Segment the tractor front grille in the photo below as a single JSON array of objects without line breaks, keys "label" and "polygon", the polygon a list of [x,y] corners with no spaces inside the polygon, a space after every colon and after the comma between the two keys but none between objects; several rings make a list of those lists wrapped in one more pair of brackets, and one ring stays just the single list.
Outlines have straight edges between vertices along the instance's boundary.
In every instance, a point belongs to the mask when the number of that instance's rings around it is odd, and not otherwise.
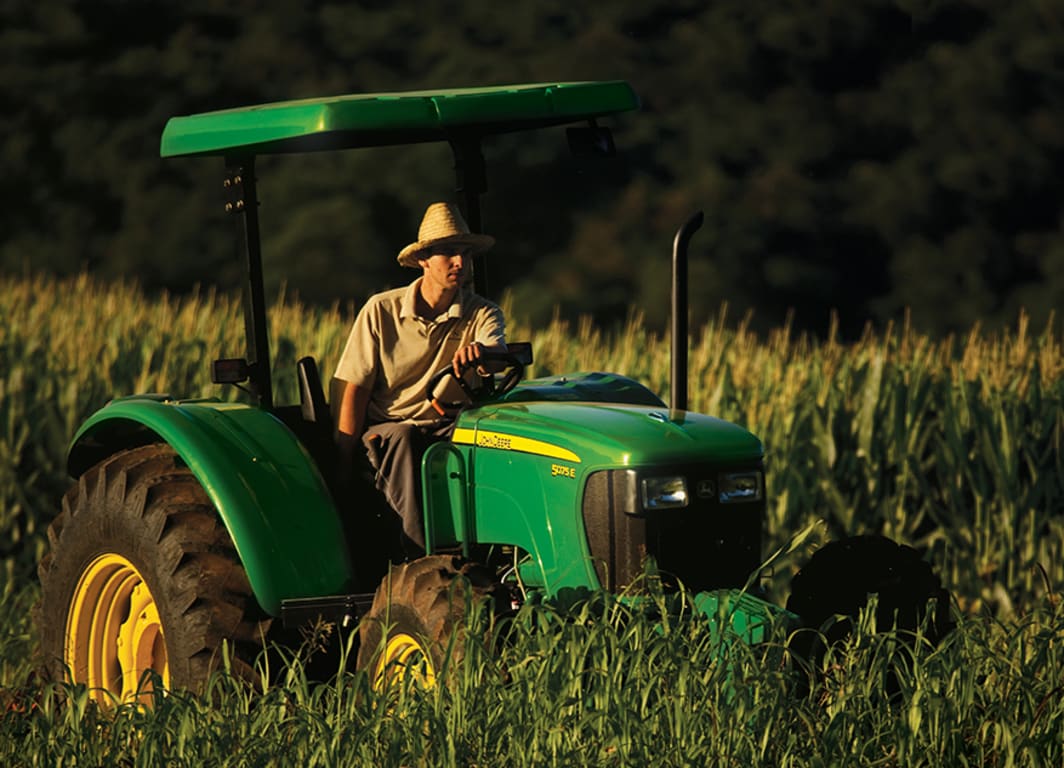
[{"label": "tractor front grille", "polygon": [[[602,586],[612,591],[619,591],[642,575],[646,557],[653,557],[666,587],[675,590],[680,584],[692,591],[744,587],[751,573],[760,565],[762,520],[764,516],[764,501],[723,504],[715,497],[705,498],[693,493],[685,508],[642,511],[637,493],[639,472],[631,470],[606,470],[593,473],[587,480],[583,501],[583,517],[591,553]],[[706,481],[714,482],[719,473],[738,468],[703,466],[670,468],[669,474],[684,474],[691,490]]]}]

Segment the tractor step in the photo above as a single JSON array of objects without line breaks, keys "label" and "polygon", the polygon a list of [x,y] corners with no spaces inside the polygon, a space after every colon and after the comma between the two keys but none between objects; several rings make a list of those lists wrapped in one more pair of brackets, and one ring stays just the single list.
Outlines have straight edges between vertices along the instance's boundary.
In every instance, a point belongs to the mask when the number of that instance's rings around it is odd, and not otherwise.
[{"label": "tractor step", "polygon": [[281,618],[285,629],[297,628],[320,620],[337,624],[342,628],[351,627],[372,607],[374,593],[355,593],[357,594],[335,595],[281,600]]}]

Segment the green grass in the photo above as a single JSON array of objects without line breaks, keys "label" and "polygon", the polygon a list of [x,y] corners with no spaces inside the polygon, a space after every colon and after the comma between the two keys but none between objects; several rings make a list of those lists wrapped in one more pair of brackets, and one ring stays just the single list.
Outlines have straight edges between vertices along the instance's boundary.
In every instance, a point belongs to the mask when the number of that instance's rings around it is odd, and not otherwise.
[{"label": "green grass", "polygon": [[[1064,359],[1057,327],[1031,330],[1023,318],[1006,334],[932,340],[904,324],[850,343],[797,337],[785,327],[761,339],[724,314],[694,333],[691,343],[691,406],[747,426],[767,445],[769,507],[765,528],[767,553],[812,523],[810,546],[847,534],[878,531],[924,550],[958,601],[959,628],[938,650],[922,649],[900,668],[901,697],[888,702],[881,683],[905,655],[890,635],[862,636],[832,660],[809,697],[795,697],[792,676],[738,643],[721,647],[695,627],[662,634],[647,626],[536,615],[549,629],[522,637],[498,655],[465,665],[452,686],[381,702],[359,674],[344,671],[331,685],[308,684],[298,664],[273,672],[274,683],[258,692],[222,677],[208,700],[171,694],[153,712],[126,708],[101,714],[82,692],[35,679],[34,568],[46,545],[45,530],[66,487],[65,448],[77,425],[112,396],[146,391],[236,397],[207,380],[210,359],[243,354],[243,325],[237,299],[207,292],[181,299],[146,297],[130,284],[105,285],[84,278],[10,280],[0,286],[0,627],[0,765],[572,765],[1063,765],[1064,519]],[[585,323],[529,328],[506,306],[511,338],[532,340],[537,361],[531,375],[578,370],[611,370],[627,373],[667,397],[668,344],[633,319],[612,334]],[[352,308],[310,309],[290,299],[277,302],[270,314],[278,399],[295,400],[295,359],[314,353],[327,379],[337,361],[352,315]],[[785,600],[790,573],[809,555],[807,546],[777,563],[765,586],[775,601]]]}]

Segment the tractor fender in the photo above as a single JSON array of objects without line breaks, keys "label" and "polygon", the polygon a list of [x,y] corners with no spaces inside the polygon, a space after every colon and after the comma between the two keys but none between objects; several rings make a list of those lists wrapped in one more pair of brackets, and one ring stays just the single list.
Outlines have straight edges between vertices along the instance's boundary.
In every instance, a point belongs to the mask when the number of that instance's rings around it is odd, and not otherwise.
[{"label": "tractor fender", "polygon": [[224,403],[217,400],[173,401],[151,396],[136,396],[115,400],[92,415],[76,433],[68,455],[68,471],[74,479],[111,454],[124,449],[153,442],[165,442],[175,451],[205,489],[231,536],[258,603],[268,614],[279,617],[282,599],[321,596],[350,591],[353,574],[342,523],[325,482],[309,454],[294,435],[277,417],[262,409],[239,403]]}]

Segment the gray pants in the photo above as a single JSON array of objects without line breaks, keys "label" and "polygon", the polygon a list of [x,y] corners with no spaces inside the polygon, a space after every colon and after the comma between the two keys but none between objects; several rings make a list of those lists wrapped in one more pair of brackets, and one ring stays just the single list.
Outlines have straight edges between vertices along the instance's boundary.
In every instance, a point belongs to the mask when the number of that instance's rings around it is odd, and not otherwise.
[{"label": "gray pants", "polygon": [[449,437],[453,429],[453,422],[419,427],[409,422],[384,422],[368,427],[362,438],[369,461],[375,472],[375,484],[401,519],[404,537],[414,546],[423,551],[425,545],[423,512],[421,502],[421,460],[426,450],[432,443]]}]

